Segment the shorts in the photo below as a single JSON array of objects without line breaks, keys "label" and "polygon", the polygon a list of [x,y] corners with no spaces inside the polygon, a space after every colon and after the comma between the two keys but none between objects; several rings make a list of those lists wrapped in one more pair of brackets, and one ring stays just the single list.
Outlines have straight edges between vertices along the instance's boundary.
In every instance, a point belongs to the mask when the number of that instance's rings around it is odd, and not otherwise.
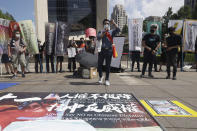
[{"label": "shorts", "polygon": [[7,63],[11,63],[11,59],[9,58],[7,54],[3,54],[1,60],[1,62],[6,64]]},{"label": "shorts", "polygon": [[26,65],[25,53],[24,55],[24,53],[22,54],[14,54],[12,55],[12,59],[13,67],[16,68],[18,67],[18,63],[19,64],[23,67],[27,66]]},{"label": "shorts", "polygon": [[57,62],[63,62],[64,58],[63,56],[57,56]]}]

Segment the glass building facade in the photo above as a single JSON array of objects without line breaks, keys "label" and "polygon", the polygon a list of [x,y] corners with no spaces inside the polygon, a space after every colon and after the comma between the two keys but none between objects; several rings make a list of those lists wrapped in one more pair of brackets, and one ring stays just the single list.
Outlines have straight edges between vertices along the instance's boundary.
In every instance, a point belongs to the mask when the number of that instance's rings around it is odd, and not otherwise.
[{"label": "glass building facade", "polygon": [[55,22],[59,21],[66,22],[72,25],[72,31],[80,31],[84,30],[89,27],[96,28],[96,0],[48,0],[48,21],[51,22]]}]

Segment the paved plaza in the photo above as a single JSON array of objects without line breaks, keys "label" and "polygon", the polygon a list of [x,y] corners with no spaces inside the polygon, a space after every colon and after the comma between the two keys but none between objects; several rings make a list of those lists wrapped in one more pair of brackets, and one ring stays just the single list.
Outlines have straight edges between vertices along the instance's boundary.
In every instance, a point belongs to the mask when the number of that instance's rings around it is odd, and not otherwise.
[{"label": "paved plaza", "polygon": [[[130,69],[126,69],[124,73],[112,73],[110,78],[111,86],[99,85],[96,83],[98,79],[89,79],[73,78],[72,73],[67,71],[64,63],[64,68],[65,72],[61,73],[53,73],[45,74],[47,73],[40,74],[30,73],[26,75],[26,78],[22,78],[19,73],[19,77],[12,80],[8,78],[10,77],[5,75],[1,76],[0,82],[15,82],[20,84],[0,91],[1,92],[25,92],[23,93],[30,92],[38,92],[69,93],[128,93],[132,93],[139,100],[175,100],[180,102],[186,106],[197,112],[197,72],[193,71],[187,72],[178,72],[177,79],[176,81],[170,79],[168,80],[165,79],[166,75],[166,72],[153,72],[155,79],[145,78],[140,78],[140,72],[130,72]],[[197,117],[155,117],[161,125],[170,131],[197,131]],[[33,70],[33,65],[31,65],[31,66]]]}]

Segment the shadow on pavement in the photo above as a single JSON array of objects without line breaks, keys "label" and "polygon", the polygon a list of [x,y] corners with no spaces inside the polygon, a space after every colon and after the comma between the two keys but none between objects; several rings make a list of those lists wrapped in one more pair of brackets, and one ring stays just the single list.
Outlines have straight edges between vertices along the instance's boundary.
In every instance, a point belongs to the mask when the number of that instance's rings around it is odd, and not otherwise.
[{"label": "shadow on pavement", "polygon": [[100,85],[96,82],[91,83],[81,82],[70,82],[71,85]]},{"label": "shadow on pavement", "polygon": [[[133,77],[141,79],[143,79],[139,76],[141,75],[119,75],[122,77]],[[164,77],[157,77],[151,78],[147,76],[145,76],[142,78],[149,79],[167,79]]]}]

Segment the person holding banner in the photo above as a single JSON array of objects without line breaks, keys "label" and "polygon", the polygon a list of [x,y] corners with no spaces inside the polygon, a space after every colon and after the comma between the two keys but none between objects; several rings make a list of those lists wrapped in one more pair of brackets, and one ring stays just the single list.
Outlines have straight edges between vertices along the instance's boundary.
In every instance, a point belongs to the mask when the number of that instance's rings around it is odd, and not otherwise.
[{"label": "person holding banner", "polygon": [[41,41],[39,40],[37,40],[38,44],[39,52],[38,54],[35,54],[34,58],[35,56],[35,72],[38,73],[39,72],[38,69],[38,65],[40,65],[40,73],[44,72],[43,71],[43,58],[44,50],[44,46],[41,45]]},{"label": "person holding banner", "polygon": [[150,33],[145,35],[142,42],[142,46],[145,48],[144,51],[144,61],[143,66],[142,73],[140,77],[144,78],[146,68],[148,63],[149,63],[149,68],[148,72],[149,72],[148,76],[151,78],[155,77],[152,74],[152,69],[155,56],[155,55],[157,51],[160,46],[160,36],[156,34],[157,28],[157,26],[155,25],[151,25]]},{"label": "person holding banner", "polygon": [[[103,63],[105,59],[106,65],[106,72],[105,85],[108,86],[110,85],[109,79],[110,69],[111,62],[113,49],[112,50],[112,46],[114,46],[113,41],[113,37],[120,32],[120,29],[119,29],[117,24],[112,20],[104,19],[103,22],[104,30],[98,32],[97,39],[101,44],[99,44],[100,46],[98,48],[98,65],[99,79],[98,83],[103,85],[104,79],[102,71]],[[115,28],[114,30],[110,30],[110,23],[115,26]]]},{"label": "person holding banner", "polygon": [[25,58],[26,44],[22,38],[22,36],[20,32],[21,31],[14,31],[14,34],[10,42],[9,44],[8,42],[8,56],[12,59],[14,70],[14,76],[13,74],[12,78],[16,78],[17,77],[17,73],[18,61],[20,65],[21,65],[22,71],[22,77],[25,77],[25,70],[26,62]]},{"label": "person holding banner", "polygon": [[77,45],[73,37],[73,40],[70,41],[67,48],[68,54],[68,68],[71,73],[72,70],[72,68],[74,73],[76,69],[76,61],[75,57],[76,55],[76,51]]},{"label": "person holding banner", "polygon": [[46,48],[49,44],[48,40],[47,42],[46,40],[43,45],[45,48],[44,47],[45,52],[44,50],[45,53],[46,65],[47,74],[48,73],[50,72],[49,63],[50,61],[51,63],[51,67],[52,73],[55,73],[54,64],[54,44],[52,47],[52,51],[49,55],[46,50],[48,49]]},{"label": "person holding banner", "polygon": [[137,66],[138,72],[142,72],[140,70],[140,51],[138,50],[130,52],[133,53],[131,55],[132,63],[131,72],[133,72],[134,68],[134,67],[135,62],[137,62]]},{"label": "person holding banner", "polygon": [[169,34],[170,36],[166,38],[166,44],[165,42],[167,49],[167,75],[166,79],[170,79],[170,66],[173,66],[173,78],[171,79],[176,80],[177,66],[177,60],[178,48],[182,43],[182,39],[180,35],[177,35],[173,32],[175,32],[175,28],[174,27],[170,27],[169,30]]}]

